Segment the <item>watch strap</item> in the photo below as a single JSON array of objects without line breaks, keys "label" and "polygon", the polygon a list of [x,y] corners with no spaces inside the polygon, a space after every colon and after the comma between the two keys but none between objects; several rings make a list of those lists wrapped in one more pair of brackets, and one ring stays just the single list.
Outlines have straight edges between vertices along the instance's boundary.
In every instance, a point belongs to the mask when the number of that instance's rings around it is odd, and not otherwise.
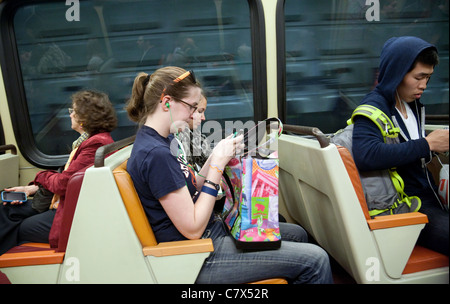
[{"label": "watch strap", "polygon": [[216,190],[217,192],[220,188],[220,186],[218,184],[206,179],[204,182],[205,183],[212,185]]}]

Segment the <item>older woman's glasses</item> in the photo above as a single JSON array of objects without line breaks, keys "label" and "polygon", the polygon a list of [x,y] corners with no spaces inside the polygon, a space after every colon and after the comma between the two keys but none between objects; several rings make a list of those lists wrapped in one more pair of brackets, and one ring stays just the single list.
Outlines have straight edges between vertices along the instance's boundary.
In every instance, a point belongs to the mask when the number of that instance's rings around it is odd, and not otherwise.
[{"label": "older woman's glasses", "polygon": [[69,115],[70,113],[71,115],[74,111],[74,109],[72,108],[68,108]]}]

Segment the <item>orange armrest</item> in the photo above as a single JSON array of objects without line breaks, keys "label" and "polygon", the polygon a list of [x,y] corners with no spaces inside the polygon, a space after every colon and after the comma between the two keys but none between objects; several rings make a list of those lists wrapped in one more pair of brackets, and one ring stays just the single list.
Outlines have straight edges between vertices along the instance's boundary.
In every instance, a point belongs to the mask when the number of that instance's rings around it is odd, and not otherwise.
[{"label": "orange armrest", "polygon": [[57,264],[61,264],[63,261],[65,253],[63,252],[55,252],[53,249],[48,251],[21,252],[15,253],[6,253],[0,256],[0,268],[7,267],[29,266],[34,265]]},{"label": "orange armrest", "polygon": [[210,252],[214,251],[213,244],[211,239],[199,239],[197,240],[188,240],[169,242],[162,242],[155,246],[147,246],[143,248],[143,252],[145,256],[149,256],[149,255],[157,257],[177,255],[199,253],[206,252]]},{"label": "orange armrest", "polygon": [[411,225],[422,224],[428,223],[428,219],[426,215],[422,213],[416,212],[410,213],[396,214],[392,215],[378,216],[373,219],[367,220],[367,222],[371,230],[390,228],[395,227]]}]

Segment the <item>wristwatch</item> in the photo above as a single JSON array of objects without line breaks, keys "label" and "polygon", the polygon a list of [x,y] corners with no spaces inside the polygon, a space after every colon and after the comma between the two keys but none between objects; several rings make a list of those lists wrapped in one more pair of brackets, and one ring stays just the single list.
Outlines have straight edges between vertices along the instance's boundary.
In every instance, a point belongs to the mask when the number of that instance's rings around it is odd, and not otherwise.
[{"label": "wristwatch", "polygon": [[205,180],[204,183],[207,183],[213,186],[215,189],[216,190],[218,191],[220,188],[219,184],[213,182],[209,180]]}]

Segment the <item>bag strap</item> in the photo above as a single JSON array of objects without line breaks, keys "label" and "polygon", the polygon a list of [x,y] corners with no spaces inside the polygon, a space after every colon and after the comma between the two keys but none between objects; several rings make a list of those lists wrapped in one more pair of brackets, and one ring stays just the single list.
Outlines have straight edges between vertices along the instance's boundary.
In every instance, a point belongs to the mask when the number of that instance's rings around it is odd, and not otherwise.
[{"label": "bag strap", "polygon": [[389,168],[388,171],[393,185],[397,192],[399,197],[393,205],[386,209],[374,209],[369,211],[369,215],[372,217],[388,211],[392,214],[394,214],[393,210],[399,207],[401,204],[406,203],[410,209],[412,206],[412,200],[416,199],[417,203],[417,207],[410,212],[418,212],[421,207],[421,199],[416,196],[408,196],[404,191],[404,184],[403,180],[396,170],[396,168]]},{"label": "bag strap", "polygon": [[389,168],[388,171],[393,185],[396,190],[398,197],[396,201],[389,208],[385,209],[374,209],[369,211],[369,215],[372,217],[378,215],[387,211],[391,214],[394,214],[394,210],[404,203],[407,204],[410,209],[412,208],[412,201],[415,200],[417,201],[417,207],[410,212],[418,212],[421,207],[421,199],[416,196],[408,196],[404,191],[404,184],[403,180],[398,173],[395,168]]},{"label": "bag strap", "polygon": [[384,141],[386,142],[386,137],[392,138],[396,138],[400,132],[400,128],[396,127],[388,116],[382,111],[374,106],[365,104],[366,105],[361,105],[356,108],[353,112],[351,118],[347,122],[348,126],[349,125],[354,123],[354,117],[358,115],[364,116],[372,120],[377,126],[380,130],[383,136]]},{"label": "bag strap", "polygon": [[[235,197],[234,188],[229,176],[228,175],[225,171],[224,173],[222,176],[223,176],[228,187],[232,197],[232,201],[234,205],[235,199]],[[228,210],[231,211],[231,210],[232,209]],[[228,215],[227,213],[226,215]]]},{"label": "bag strap", "polygon": [[[283,129],[283,125],[280,119],[276,117],[267,118],[260,122],[252,128],[247,131],[244,135],[244,143],[246,147],[242,156],[243,157],[251,152],[253,152],[263,148],[269,145],[281,136]],[[277,132],[271,132],[268,136],[268,140],[260,144],[259,142],[262,141],[262,136],[258,139],[258,135],[263,135],[266,133],[260,132],[260,128],[267,127],[267,123],[271,123],[276,121],[278,124],[278,128]],[[250,139],[256,140],[255,147],[249,147],[249,143]]]}]

